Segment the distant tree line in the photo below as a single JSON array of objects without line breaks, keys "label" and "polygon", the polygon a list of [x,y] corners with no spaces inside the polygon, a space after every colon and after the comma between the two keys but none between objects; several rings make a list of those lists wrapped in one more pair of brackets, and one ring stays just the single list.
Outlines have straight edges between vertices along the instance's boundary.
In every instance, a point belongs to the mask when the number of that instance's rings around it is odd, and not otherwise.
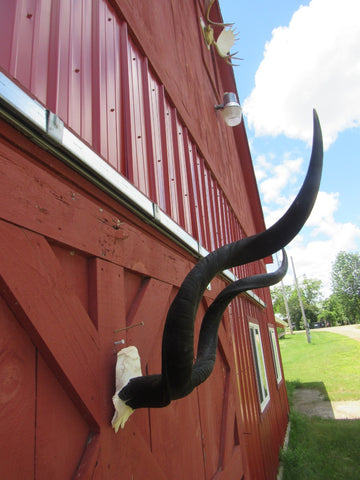
[{"label": "distant tree line", "polygon": [[[331,274],[332,288],[332,293],[328,298],[324,299],[321,292],[322,284],[320,280],[305,278],[299,282],[299,289],[307,321],[311,327],[318,326],[332,326],[348,324],[360,323],[360,253],[339,252],[333,265]],[[284,292],[287,300],[290,316],[295,329],[299,330],[304,328],[302,314],[297,290],[295,286],[284,286]],[[281,315],[285,320],[287,316],[282,286],[274,286],[271,290],[274,312]]]}]

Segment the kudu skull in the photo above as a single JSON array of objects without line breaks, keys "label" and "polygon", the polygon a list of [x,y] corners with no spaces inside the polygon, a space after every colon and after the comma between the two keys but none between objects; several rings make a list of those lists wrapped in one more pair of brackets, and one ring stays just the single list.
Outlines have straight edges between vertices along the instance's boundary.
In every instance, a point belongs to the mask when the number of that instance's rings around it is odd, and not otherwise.
[{"label": "kudu skull", "polygon": [[121,386],[117,386],[117,391],[113,398],[116,411],[112,422],[115,430],[124,424],[134,409],[152,407],[165,407],[173,400],[187,396],[194,388],[206,380],[211,373],[215,362],[218,338],[218,328],[224,311],[233,298],[246,290],[268,286],[279,282],[287,272],[287,259],[284,249],[282,264],[278,270],[272,273],[257,275],[241,279],[229,285],[217,296],[204,315],[201,326],[195,363],[194,360],[194,324],[199,304],[206,288],[214,277],[224,270],[264,258],[282,249],[294,238],[304,225],[312,210],[319,188],[322,173],[323,153],[322,135],[318,117],[314,110],[314,127],[312,152],[307,174],[299,193],[283,217],[271,227],[263,232],[226,245],[212,252],[197,263],[184,280],[168,311],[163,333],[162,348],[162,373],[155,375],[142,376],[138,358],[133,359],[134,347],[129,347],[118,353],[129,357],[136,366],[137,376],[130,378],[126,371],[126,361],[121,363],[120,368],[126,379]]}]

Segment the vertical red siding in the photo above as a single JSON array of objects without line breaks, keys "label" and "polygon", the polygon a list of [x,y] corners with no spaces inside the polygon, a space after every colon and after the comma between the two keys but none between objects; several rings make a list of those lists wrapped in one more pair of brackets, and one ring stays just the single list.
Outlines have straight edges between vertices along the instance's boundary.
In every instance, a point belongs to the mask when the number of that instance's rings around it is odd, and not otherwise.
[{"label": "vertical red siding", "polygon": [[175,141],[173,137],[173,118],[176,114],[175,109],[170,106],[169,102],[164,98],[165,105],[164,107],[165,131],[166,153],[169,189],[169,198],[170,212],[168,212],[175,221],[180,224],[181,220],[180,213],[180,209],[177,185],[177,176],[175,150]]},{"label": "vertical red siding", "polygon": [[131,145],[130,150],[131,154],[126,159],[128,170],[128,176],[131,182],[136,186],[145,194],[150,197],[150,186],[149,163],[147,147],[147,134],[145,109],[148,107],[145,103],[144,90],[143,85],[144,59],[129,39],[127,53],[127,67],[129,87],[129,111],[130,138]]},{"label": "vertical red siding", "polygon": [[126,23],[122,22],[105,0],[90,2],[83,0],[77,2],[53,0],[49,2],[34,0],[26,2],[7,2],[0,22],[6,33],[3,37],[6,47],[0,57],[2,68],[14,77],[90,145],[113,167],[128,178],[138,189],[156,203],[181,226],[203,244],[207,250],[212,250],[226,242],[236,240],[241,234],[241,228],[220,187],[197,148],[176,110],[167,98],[163,87],[149,66],[147,60],[128,34]]},{"label": "vertical red siding", "polygon": [[[278,445],[280,445],[285,434],[287,423],[287,416],[283,413],[288,411],[288,407],[284,379],[278,386],[274,373],[274,367],[270,349],[268,329],[270,318],[269,310],[261,311],[252,304],[238,298],[233,301],[230,311],[234,341],[235,357],[240,374],[238,378],[238,384],[241,406],[243,432],[246,438],[247,456],[251,473],[251,478],[276,478],[278,459]],[[270,395],[270,401],[261,413],[259,402],[249,332],[249,321],[259,323]]]},{"label": "vertical red siding", "polygon": [[91,97],[94,111],[92,119],[93,127],[93,138],[88,141],[92,144],[97,152],[105,158],[117,171],[124,173],[125,169],[124,162],[124,128],[122,92],[124,88],[123,71],[125,67],[118,54],[119,50],[123,51],[127,32],[123,32],[119,20],[105,2],[96,0],[93,4],[93,39],[92,43],[93,55],[93,91]]},{"label": "vertical red siding", "polygon": [[210,234],[209,230],[210,226],[210,222],[208,210],[208,204],[206,200],[205,187],[205,167],[203,158],[197,153],[196,160],[196,168],[195,172],[196,176],[196,183],[198,194],[198,202],[199,214],[200,226],[199,231],[201,232],[202,244],[206,249],[210,250]]},{"label": "vertical red siding", "polygon": [[152,166],[154,177],[155,201],[165,213],[170,213],[169,198],[168,173],[166,166],[166,156],[164,153],[164,131],[165,127],[164,108],[164,101],[163,88],[156,80],[152,72],[147,69],[147,75],[148,93],[150,112],[150,124],[152,155]]},{"label": "vertical red siding", "polygon": [[184,143],[186,138],[186,130],[182,125],[178,117],[177,113],[174,112],[173,121],[173,135],[175,150],[175,163],[179,204],[180,218],[180,224],[188,233],[192,234],[192,224],[190,202],[190,194],[189,189],[188,174],[186,166],[185,147]]},{"label": "vertical red siding", "polygon": [[[38,14],[43,16],[44,22],[48,24],[49,38],[49,51],[48,58],[43,58],[44,63],[39,66],[47,76],[47,92],[38,92],[42,101],[67,124],[87,142],[92,143],[92,99],[93,87],[92,82],[93,78],[92,65],[92,5],[83,0],[79,2],[68,2],[52,1],[51,6],[50,17],[45,17],[46,11],[34,12],[33,18],[35,24]],[[46,2],[38,2],[37,8],[43,8]],[[45,39],[37,35],[37,40],[43,43]],[[39,89],[36,85],[34,93]],[[29,90],[33,90],[32,84]]]}]

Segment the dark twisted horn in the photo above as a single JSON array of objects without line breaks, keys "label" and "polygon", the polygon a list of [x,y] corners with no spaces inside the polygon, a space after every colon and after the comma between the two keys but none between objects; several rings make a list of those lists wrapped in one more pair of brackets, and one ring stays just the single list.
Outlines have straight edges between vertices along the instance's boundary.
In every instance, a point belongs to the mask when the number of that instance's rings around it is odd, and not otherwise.
[{"label": "dark twisted horn", "polygon": [[221,291],[206,311],[202,323],[199,338],[197,352],[197,358],[193,367],[191,381],[191,390],[205,381],[210,375],[213,369],[215,363],[218,339],[218,330],[221,319],[227,307],[232,300],[241,293],[250,290],[259,288],[268,287],[277,283],[285,276],[288,268],[288,262],[285,250],[282,249],[283,257],[281,266],[274,272],[256,275],[241,279],[229,285]]},{"label": "dark twisted horn", "polygon": [[[199,373],[200,364],[195,368],[193,364],[194,358],[194,323],[199,304],[207,286],[214,277],[224,270],[251,262],[271,255],[286,246],[302,228],[311,212],[319,189],[322,169],[323,151],[321,130],[317,114],[314,109],[314,128],[312,152],[307,174],[298,195],[282,218],[266,231],[226,245],[214,251],[198,262],[186,277],[169,309],[163,333],[162,352],[162,374],[133,378],[119,393],[119,397],[133,408],[166,406],[171,400],[185,396],[190,391],[195,377],[202,377]],[[225,300],[227,293],[232,289],[227,286],[220,295],[221,302]],[[208,335],[203,335],[202,340],[207,339]],[[201,343],[200,350],[206,348]]]}]

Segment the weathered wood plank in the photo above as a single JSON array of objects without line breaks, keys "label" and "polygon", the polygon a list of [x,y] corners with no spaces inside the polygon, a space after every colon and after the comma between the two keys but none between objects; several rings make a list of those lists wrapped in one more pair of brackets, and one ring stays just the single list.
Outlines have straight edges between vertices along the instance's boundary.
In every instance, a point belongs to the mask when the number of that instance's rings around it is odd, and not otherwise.
[{"label": "weathered wood plank", "polygon": [[88,425],[57,380],[55,376],[45,363],[43,359],[39,354],[37,368],[37,402],[36,425],[36,480],[60,480],[73,478],[88,441],[90,430]]},{"label": "weathered wood plank", "polygon": [[[191,257],[164,236],[132,214],[123,206],[105,194],[48,154],[17,136],[10,127],[0,121],[1,128],[15,141],[22,141],[23,145],[39,156],[39,163],[35,163],[28,154],[18,149],[0,137],[0,174],[2,178],[0,193],[0,218],[37,232],[80,251],[112,262],[134,271],[174,284],[179,286],[193,264]],[[61,171],[59,176],[45,165],[41,165],[40,161]]]},{"label": "weathered wood plank", "polygon": [[63,273],[57,260],[47,241],[41,236],[4,222],[0,222],[0,242],[2,246],[0,250],[0,286],[10,307],[44,357],[49,366],[61,379],[63,385],[93,426],[97,426],[99,419],[99,405],[98,396],[99,392],[97,359],[99,348],[96,330],[78,298],[73,293],[64,280]]},{"label": "weathered wood plank", "polygon": [[206,478],[204,467],[204,453],[202,447],[202,434],[197,393],[194,390],[189,396],[172,402],[168,407],[161,409],[151,409],[150,413],[151,423],[152,453],[168,476],[169,480],[184,480],[191,479],[202,480]]},{"label": "weathered wood plank", "polygon": [[96,475],[101,475],[100,470],[102,470],[101,463],[100,434],[95,434],[89,436],[86,447],[78,467],[74,476],[74,480],[86,480],[90,478],[93,480],[100,477]]},{"label": "weathered wood plank", "polygon": [[[128,317],[128,326],[135,325],[139,326],[127,330],[127,345],[134,345],[138,348],[140,356],[142,360],[142,365],[145,366],[146,362],[154,355],[161,359],[161,348],[157,351],[153,351],[154,345],[158,338],[162,338],[163,331],[165,320],[170,303],[170,296],[173,286],[166,283],[160,282],[154,279],[149,280],[141,293],[140,298],[137,297],[130,310]],[[141,321],[145,324],[140,325]]]},{"label": "weathered wood plank", "polygon": [[[152,453],[150,447],[148,424],[149,426],[148,410],[137,410],[128,421],[124,429],[115,434],[110,423],[114,411],[111,399],[115,389],[115,375],[116,353],[122,347],[113,343],[120,338],[125,338],[125,346],[129,345],[126,338],[127,331],[116,332],[120,329],[126,327],[125,308],[126,304],[124,294],[125,289],[124,280],[124,271],[121,267],[99,259],[94,259],[91,266],[91,272],[93,291],[96,295],[96,314],[98,323],[101,348],[100,362],[102,401],[101,411],[102,415],[101,434],[101,462],[96,471],[102,469],[102,478],[117,478],[120,474],[121,478],[155,478],[161,480],[167,479]],[[134,419],[135,415],[141,418],[140,427]]]},{"label": "weathered wood plank", "polygon": [[4,479],[34,478],[35,424],[34,420],[36,404],[36,350],[24,331],[18,323],[0,295],[0,423],[1,427],[0,444],[0,476]]}]

